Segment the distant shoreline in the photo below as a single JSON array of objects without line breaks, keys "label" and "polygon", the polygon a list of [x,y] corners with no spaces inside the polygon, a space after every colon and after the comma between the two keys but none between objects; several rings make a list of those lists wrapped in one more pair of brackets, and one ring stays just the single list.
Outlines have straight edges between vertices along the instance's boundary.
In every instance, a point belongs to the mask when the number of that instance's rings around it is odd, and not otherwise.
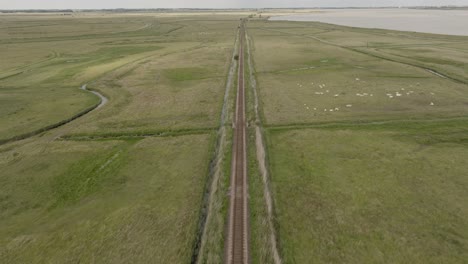
[{"label": "distant shoreline", "polygon": [[323,12],[319,12],[308,14],[287,14],[275,16],[271,16],[268,20],[275,21],[289,21],[312,22],[318,22],[344,26],[373,29],[381,29],[403,31],[445,35],[468,36],[468,28],[465,26],[468,15],[468,9],[447,10],[437,9],[417,9],[413,8],[387,9],[375,8],[370,12],[366,9],[322,9]]}]

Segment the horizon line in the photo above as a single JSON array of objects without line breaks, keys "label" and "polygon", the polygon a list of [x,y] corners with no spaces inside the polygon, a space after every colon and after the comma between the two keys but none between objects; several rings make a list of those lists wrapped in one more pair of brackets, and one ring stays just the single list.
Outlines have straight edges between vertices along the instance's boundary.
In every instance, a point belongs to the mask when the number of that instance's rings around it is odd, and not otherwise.
[{"label": "horizon line", "polygon": [[160,8],[156,7],[146,8],[141,8],[137,7],[133,8],[127,7],[103,8],[36,8],[20,9],[16,8],[10,9],[4,9],[0,8],[0,11],[34,11],[38,10],[45,11],[68,11],[97,10],[163,10],[249,10],[256,9],[254,10],[263,9],[368,9],[391,8],[433,8],[468,7],[468,5],[424,5],[420,6],[416,5],[412,6],[395,6],[352,6],[338,7],[334,6],[314,7],[257,7],[232,8],[228,7],[224,8],[198,7],[176,7],[172,8],[168,7]]}]

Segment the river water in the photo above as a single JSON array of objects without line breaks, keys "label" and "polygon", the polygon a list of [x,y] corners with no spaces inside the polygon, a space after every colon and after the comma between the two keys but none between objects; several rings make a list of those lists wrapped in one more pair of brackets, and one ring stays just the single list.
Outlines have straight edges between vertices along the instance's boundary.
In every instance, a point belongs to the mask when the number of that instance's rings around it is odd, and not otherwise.
[{"label": "river water", "polygon": [[308,14],[303,14],[279,16],[270,17],[270,20],[305,21],[314,21],[340,25],[347,26],[367,28],[375,28],[429,33],[451,35],[461,35],[468,36],[468,10],[436,10],[406,9],[324,9]]}]

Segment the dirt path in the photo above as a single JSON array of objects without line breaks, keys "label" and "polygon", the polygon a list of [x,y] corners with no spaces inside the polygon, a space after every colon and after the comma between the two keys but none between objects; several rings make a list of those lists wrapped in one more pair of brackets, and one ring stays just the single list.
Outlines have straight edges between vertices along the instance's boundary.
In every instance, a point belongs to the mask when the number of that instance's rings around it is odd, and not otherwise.
[{"label": "dirt path", "polygon": [[273,203],[269,185],[270,183],[267,166],[266,158],[266,154],[263,135],[261,127],[262,124],[259,111],[259,103],[257,89],[257,85],[256,80],[253,73],[254,66],[252,61],[251,48],[251,39],[246,32],[247,46],[247,50],[249,70],[250,83],[253,91],[254,97],[255,126],[255,132],[256,152],[257,160],[259,165],[260,175],[261,173],[264,189],[264,197],[267,208],[267,219],[270,235],[270,243],[273,260],[275,264],[279,264],[282,262],[279,253],[277,243],[276,232],[274,228],[273,219]]},{"label": "dirt path", "polygon": [[96,106],[93,110],[99,109],[100,108],[106,104],[108,103],[108,98],[107,98],[98,92],[90,90],[87,89],[87,84],[85,84],[79,89],[90,92],[94,94],[99,97],[101,101],[99,105]]},{"label": "dirt path", "polygon": [[435,71],[430,69],[426,69],[426,71],[428,71],[430,73],[442,78],[446,79],[449,77],[446,77],[446,76]]},{"label": "dirt path", "polygon": [[246,145],[246,129],[245,106],[244,71],[244,24],[242,22],[240,32],[239,64],[238,85],[236,107],[236,112],[234,132],[232,162],[230,197],[228,227],[228,231],[226,239],[226,244],[225,263],[234,264],[249,263],[248,232],[248,200]]}]

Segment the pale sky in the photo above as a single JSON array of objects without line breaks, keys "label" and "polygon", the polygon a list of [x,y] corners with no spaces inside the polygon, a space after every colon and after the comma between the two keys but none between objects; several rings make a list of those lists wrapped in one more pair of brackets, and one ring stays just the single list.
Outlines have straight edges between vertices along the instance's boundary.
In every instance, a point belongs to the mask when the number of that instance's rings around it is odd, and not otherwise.
[{"label": "pale sky", "polygon": [[468,0],[0,0],[0,9],[90,9],[113,8],[258,8],[275,7],[279,8],[284,7],[367,7],[392,6],[398,6],[461,5],[468,5]]}]

